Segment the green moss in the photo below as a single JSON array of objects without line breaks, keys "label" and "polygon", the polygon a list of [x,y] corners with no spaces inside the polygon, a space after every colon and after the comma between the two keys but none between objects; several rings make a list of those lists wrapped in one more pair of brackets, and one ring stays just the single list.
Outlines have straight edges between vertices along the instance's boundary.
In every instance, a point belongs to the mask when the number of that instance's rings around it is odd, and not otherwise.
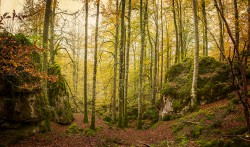
[{"label": "green moss", "polygon": [[72,134],[76,134],[84,131],[82,130],[84,129],[79,128],[76,123],[73,123],[73,125],[72,123],[66,131],[66,133]]},{"label": "green moss", "polygon": [[97,133],[93,130],[89,128],[88,128],[85,130],[85,134],[88,136],[95,136],[96,134]]},{"label": "green moss", "polygon": [[175,111],[179,110],[181,107],[181,101],[179,100],[174,100],[172,105],[174,110]]},{"label": "green moss", "polygon": [[176,133],[180,131],[184,128],[184,124],[183,123],[179,123],[174,125],[173,125],[172,129],[174,133]]},{"label": "green moss", "polygon": [[[211,57],[202,57],[199,61],[199,74],[197,86],[198,87],[197,91],[198,103],[206,103],[213,102],[221,98],[225,98],[225,96],[233,90],[229,78],[229,70],[228,66],[224,63],[218,61]],[[173,107],[175,111],[181,110],[190,103],[191,95],[192,78],[193,64],[192,59],[185,59],[184,61],[173,66],[169,68],[166,72],[166,79],[162,93],[166,96],[173,98]]]},{"label": "green moss", "polygon": [[192,138],[197,138],[201,135],[202,131],[202,129],[205,127],[200,125],[196,125],[192,127],[190,134]]}]

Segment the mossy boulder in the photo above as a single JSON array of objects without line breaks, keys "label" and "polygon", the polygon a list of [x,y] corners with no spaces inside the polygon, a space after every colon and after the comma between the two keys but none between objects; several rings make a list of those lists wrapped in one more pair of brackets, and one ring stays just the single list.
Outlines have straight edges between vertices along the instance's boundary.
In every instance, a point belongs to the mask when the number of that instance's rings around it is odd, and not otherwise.
[{"label": "mossy boulder", "polygon": [[[193,70],[193,59],[187,58],[189,59],[182,60],[184,61],[173,66],[168,69],[166,75],[166,79],[162,93],[164,96],[164,100],[163,98],[164,103],[160,113],[161,116],[164,117],[164,115],[175,114],[179,113],[182,114],[189,110],[190,110],[189,105],[190,105]],[[199,71],[197,96],[199,104],[203,104],[210,103],[225,97],[233,90],[230,82],[229,75],[229,68],[225,63],[218,61],[211,57],[204,57],[199,59]]]},{"label": "mossy boulder", "polygon": [[69,100],[69,96],[68,92],[66,88],[66,81],[64,76],[62,75],[61,68],[58,64],[55,64],[50,66],[48,74],[54,76],[56,76],[57,79],[56,82],[49,82],[48,84],[49,92],[48,90],[49,96],[49,101],[50,105],[52,108],[52,119],[61,124],[70,124],[73,120],[73,112],[70,105]]}]

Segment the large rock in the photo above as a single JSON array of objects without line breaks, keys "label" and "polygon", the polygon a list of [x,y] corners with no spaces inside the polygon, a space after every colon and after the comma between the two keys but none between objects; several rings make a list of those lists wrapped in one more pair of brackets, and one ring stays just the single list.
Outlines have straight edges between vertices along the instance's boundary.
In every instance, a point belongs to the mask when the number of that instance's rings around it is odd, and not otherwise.
[{"label": "large rock", "polygon": [[[16,128],[18,123],[38,123],[39,121],[39,116],[40,118],[37,102],[38,96],[37,96],[33,94],[30,94],[26,95],[19,95],[14,97],[0,96],[0,127],[8,128],[12,128],[12,127]],[[13,127],[12,125],[13,123]]]},{"label": "large rock", "polygon": [[74,118],[73,119],[73,114],[72,110],[68,101],[68,97],[66,96],[62,96],[62,98],[61,96],[59,100],[58,98],[56,102],[55,101],[55,106],[53,108],[52,114],[55,121],[61,124],[68,124],[72,122]]},{"label": "large rock", "polygon": [[[181,115],[190,110],[191,90],[192,85],[193,65],[193,59],[187,59],[180,63],[176,64],[168,69],[166,75],[166,81],[164,85],[163,92],[164,97],[163,98],[163,105],[161,106],[159,114],[162,118],[167,115],[174,115],[178,114]],[[211,57],[207,57],[199,59],[199,68],[198,87],[197,91],[198,99],[198,103],[200,105],[213,102],[225,97],[229,93],[233,90],[230,81],[228,68],[225,63],[217,61]]]}]

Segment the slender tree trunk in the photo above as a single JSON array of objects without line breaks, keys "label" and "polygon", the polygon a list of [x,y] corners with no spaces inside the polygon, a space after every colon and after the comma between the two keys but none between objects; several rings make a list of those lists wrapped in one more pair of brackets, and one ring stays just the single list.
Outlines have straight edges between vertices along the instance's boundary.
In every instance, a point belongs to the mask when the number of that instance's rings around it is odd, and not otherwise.
[{"label": "slender tree trunk", "polygon": [[124,98],[125,96],[124,107],[124,124],[126,128],[128,124],[127,111],[127,107],[128,91],[128,85],[129,69],[129,65],[130,49],[131,33],[131,13],[132,9],[131,0],[129,0],[128,9],[128,28],[127,43],[127,50],[126,54],[127,52],[126,59],[126,67],[125,72],[126,70],[125,77],[125,94]]},{"label": "slender tree trunk", "polygon": [[236,46],[236,50],[239,50],[239,18],[238,7],[237,0],[234,0],[234,4],[235,16],[235,36]]},{"label": "slender tree trunk", "polygon": [[87,82],[87,61],[88,45],[88,0],[85,0],[85,45],[84,49],[85,47],[84,54],[84,121],[83,119],[84,123],[88,123],[88,117],[87,102],[88,101],[87,94],[88,90],[87,92],[87,85],[88,87]]},{"label": "slender tree trunk", "polygon": [[[161,7],[160,12],[161,10],[160,14],[161,12],[161,67],[160,82],[160,92],[162,89],[163,80],[164,66],[164,30],[163,15],[163,0],[161,0]],[[161,100],[163,96],[161,93]]]},{"label": "slender tree trunk", "polygon": [[[219,29],[220,27],[219,32],[219,46],[221,51],[220,54],[220,61],[221,61],[225,60],[223,55],[224,53],[224,49],[225,51],[224,46],[224,36],[223,38],[224,34],[224,29],[223,25],[224,27],[222,19],[219,13],[220,12],[217,12],[218,16],[219,24]],[[221,4],[221,8],[223,14],[223,7]]]},{"label": "slender tree trunk", "polygon": [[78,97],[78,90],[79,76],[79,68],[80,54],[80,48],[81,44],[80,33],[79,34],[80,30],[80,28],[78,25],[78,30],[77,41],[77,45],[76,60],[76,94]]},{"label": "slender tree trunk", "polygon": [[99,10],[100,0],[97,0],[96,5],[97,3],[97,13],[96,20],[95,37],[95,44],[94,57],[94,61],[93,78],[93,83],[92,100],[92,106],[91,123],[90,128],[94,130],[95,130],[95,108],[96,92],[96,85],[97,69],[97,60],[98,44],[98,37],[99,21]]},{"label": "slender tree trunk", "polygon": [[76,58],[76,13],[74,16],[74,20],[75,20],[73,25],[73,29],[72,34],[73,32],[72,37],[72,53],[73,53],[72,57],[73,55],[72,60],[73,60],[72,63],[73,61],[72,69],[73,73],[72,71],[72,76],[73,88],[74,96],[76,96],[77,90],[77,81],[76,77],[77,73]]},{"label": "slender tree trunk", "polygon": [[208,56],[208,43],[207,28],[207,22],[206,5],[205,0],[202,0],[202,9],[203,23],[204,21],[203,27],[204,25],[203,30],[203,56]]},{"label": "slender tree trunk", "polygon": [[[51,9],[51,5],[52,1],[51,0],[47,0],[46,4],[45,15],[44,23],[43,34],[43,48],[46,50],[43,53],[43,73],[44,71],[47,75],[48,65],[48,54],[47,56],[48,50],[48,41],[49,25],[50,15]],[[45,99],[44,100],[46,106],[48,107],[49,105],[48,95],[47,80],[45,80],[47,79],[43,80],[43,84],[44,96]],[[50,113],[49,110],[45,110],[45,120],[46,124],[45,126],[48,131],[50,131],[50,122],[49,118]]]},{"label": "slender tree trunk", "polygon": [[115,38],[115,43],[114,58],[114,69],[113,73],[114,71],[113,86],[113,90],[112,105],[112,118],[114,122],[116,119],[116,93],[117,77],[117,56],[119,40],[118,38],[119,36],[119,2],[120,1],[116,0],[116,18],[115,31],[116,29]]},{"label": "slender tree trunk", "polygon": [[166,68],[167,70],[170,66],[171,61],[169,60],[171,60],[170,55],[170,51],[171,53],[170,48],[170,43],[169,38],[170,40],[169,36],[168,23],[166,25],[166,31],[167,45],[167,51],[166,64]]},{"label": "slender tree trunk", "polygon": [[173,15],[174,25],[175,31],[176,41],[175,39],[176,44],[175,59],[175,63],[178,63],[179,61],[179,42],[178,31],[177,20],[176,19],[175,0],[172,0],[172,9]]},{"label": "slender tree trunk", "polygon": [[[151,102],[151,106],[154,106],[155,105],[154,100],[155,102],[154,91],[154,81],[153,72],[154,56],[153,45],[150,34],[148,22],[148,11],[145,11],[146,20],[145,21],[145,25],[147,25],[147,31],[148,39],[150,46],[150,88]],[[148,4],[148,0],[146,2],[146,7]]]},{"label": "slender tree trunk", "polygon": [[123,127],[124,120],[123,116],[124,112],[123,108],[124,102],[124,52],[125,36],[125,0],[121,0],[122,7],[121,20],[121,33],[120,56],[120,61],[119,68],[120,66],[119,73],[119,112],[118,125],[119,127]]},{"label": "slender tree trunk", "polygon": [[182,0],[179,0],[178,4],[177,2],[178,9],[179,23],[179,32],[178,30],[179,36],[179,43],[180,53],[181,55],[180,56],[182,61],[184,58],[184,53],[183,38],[183,31],[182,16]]},{"label": "slender tree trunk", "polygon": [[153,91],[153,95],[152,104],[151,104],[153,108],[155,106],[155,102],[157,97],[158,90],[158,86],[157,83],[158,85],[157,79],[158,81],[158,56],[159,44],[158,46],[159,38],[159,31],[158,16],[158,3],[157,5],[156,0],[154,0],[154,4],[155,18],[156,33],[155,40],[154,56],[154,70],[153,74],[154,76],[153,89],[154,87]]},{"label": "slender tree trunk", "polygon": [[195,44],[194,61],[193,78],[192,82],[191,97],[191,106],[192,108],[196,108],[197,104],[197,89],[198,73],[198,69],[199,53],[199,36],[198,23],[197,6],[197,2],[196,0],[192,0],[193,6],[194,23],[195,37]]},{"label": "slender tree trunk", "polygon": [[139,87],[138,91],[139,89],[138,96],[138,123],[137,127],[138,129],[142,129],[142,82],[143,78],[142,80],[143,70],[143,61],[144,53],[145,37],[144,25],[143,14],[143,0],[140,0],[140,27],[141,41],[141,45],[140,58],[140,62],[139,79]]},{"label": "slender tree trunk", "polygon": [[55,16],[55,12],[57,5],[57,0],[53,0],[53,7],[51,15],[50,24],[51,28],[50,29],[50,60],[51,64],[55,64],[55,58],[54,43],[54,30]]}]

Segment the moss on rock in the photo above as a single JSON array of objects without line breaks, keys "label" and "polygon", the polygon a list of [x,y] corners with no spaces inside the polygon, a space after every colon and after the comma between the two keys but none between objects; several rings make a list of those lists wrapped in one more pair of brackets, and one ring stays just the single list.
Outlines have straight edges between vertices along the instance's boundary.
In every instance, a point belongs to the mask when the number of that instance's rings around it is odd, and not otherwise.
[{"label": "moss on rock", "polygon": [[[223,97],[233,90],[230,83],[229,76],[228,66],[224,63],[218,61],[211,57],[204,57],[199,59],[199,66],[198,89],[198,103],[203,104],[213,102]],[[173,105],[174,112],[178,112],[182,111],[185,107],[189,105],[191,97],[191,92],[193,68],[193,60],[187,57],[184,61],[173,66],[168,69],[166,75],[166,79],[162,93],[166,96],[170,96],[173,100]]]}]

